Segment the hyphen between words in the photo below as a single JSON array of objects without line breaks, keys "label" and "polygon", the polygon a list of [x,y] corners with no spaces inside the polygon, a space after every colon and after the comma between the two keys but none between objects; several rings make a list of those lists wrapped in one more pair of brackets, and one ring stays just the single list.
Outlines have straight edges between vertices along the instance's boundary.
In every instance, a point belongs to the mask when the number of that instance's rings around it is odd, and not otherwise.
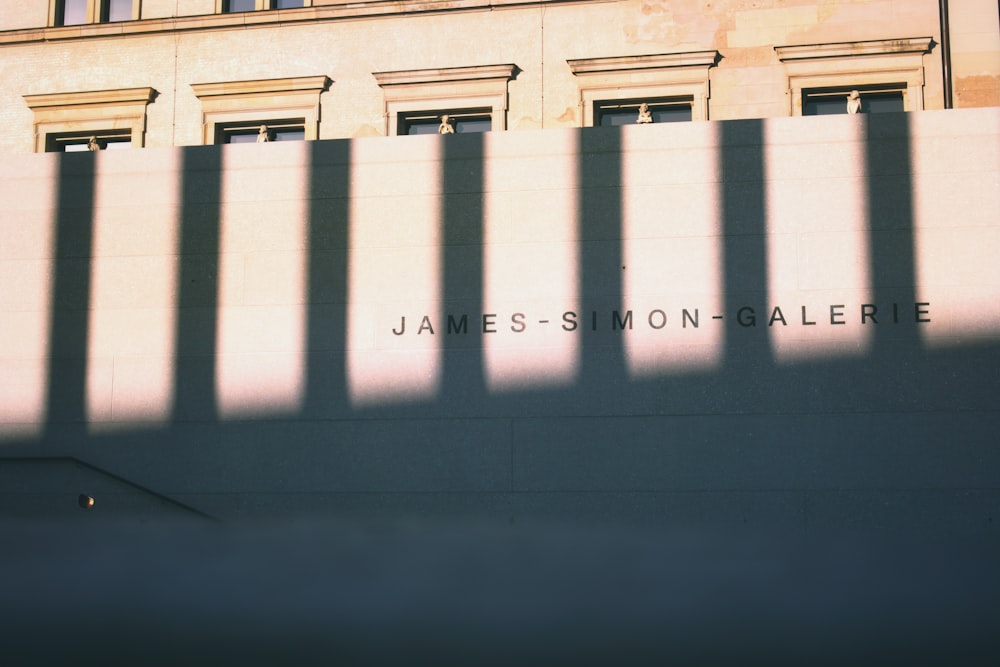
[{"label": "hyphen between words", "polygon": [[[647,311],[635,312],[631,309],[581,312],[570,310],[563,311],[556,319],[534,318],[523,312],[515,312],[506,317],[497,313],[485,313],[471,321],[468,314],[446,314],[436,319],[427,314],[412,318],[408,333],[420,335],[483,333],[492,334],[507,330],[514,333],[524,333],[530,328],[557,327],[565,332],[610,330],[623,331],[641,327],[658,330],[671,326],[683,328],[699,328],[704,324],[729,320],[744,328],[763,326],[831,326],[846,325],[852,321],[863,325],[896,324],[907,322],[922,324],[931,322],[929,302],[916,302],[911,305],[894,303],[889,308],[867,303],[850,309],[844,304],[833,304],[823,308],[801,306],[787,310],[777,306],[758,312],[753,306],[744,306],[735,310],[728,319],[723,313],[704,317],[700,308],[675,310],[669,316],[667,310],[656,308]],[[402,315],[398,326],[392,327],[392,333],[398,336],[408,334],[407,316]]]}]

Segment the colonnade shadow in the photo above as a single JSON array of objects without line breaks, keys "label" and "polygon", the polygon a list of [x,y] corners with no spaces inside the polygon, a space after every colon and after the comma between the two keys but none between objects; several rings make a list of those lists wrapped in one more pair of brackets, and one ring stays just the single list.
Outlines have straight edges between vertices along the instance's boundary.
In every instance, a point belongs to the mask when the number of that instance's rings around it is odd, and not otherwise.
[{"label": "colonnade shadow", "polygon": [[[879,512],[866,485],[888,485],[878,502],[899,505],[891,520],[911,514],[922,538],[947,538],[957,514],[936,506],[934,497],[951,491],[972,518],[955,530],[978,534],[997,508],[1000,454],[995,446],[1000,349],[992,344],[926,350],[914,325],[875,327],[873,347],[863,356],[776,364],[765,326],[742,327],[734,311],[749,304],[764,313],[769,291],[764,136],[761,120],[719,123],[724,343],[718,368],[642,379],[628,373],[623,337],[580,330],[579,375],[572,385],[496,393],[486,387],[483,346],[467,338],[444,339],[441,392],[422,401],[372,407],[350,405],[346,359],[352,142],[320,140],[309,145],[306,352],[303,402],[297,414],[235,423],[221,418],[215,396],[222,161],[219,147],[183,148],[174,413],[165,428],[101,435],[87,433],[86,389],[95,180],[93,155],[59,157],[46,429],[40,440],[49,453],[70,453],[155,491],[164,491],[156,463],[168,461],[186,502],[193,507],[242,475],[256,479],[236,490],[249,513],[266,509],[251,496],[282,497],[285,517],[319,505],[327,514],[363,516],[374,507],[393,514],[449,515],[462,502],[484,515],[556,518],[515,545],[478,523],[454,522],[379,539],[336,523],[238,536],[222,548],[202,534],[173,530],[137,547],[119,531],[68,532],[61,542],[74,548],[46,552],[27,582],[57,582],[18,591],[15,602],[69,600],[91,613],[9,616],[20,649],[37,656],[106,655],[107,645],[142,656],[167,634],[208,656],[229,636],[221,661],[292,659],[324,665],[332,655],[383,665],[422,655],[435,635],[475,660],[502,630],[504,651],[489,657],[574,656],[573,664],[604,664],[622,656],[698,656],[722,634],[728,641],[714,656],[764,664],[799,664],[822,643],[831,659],[940,655],[985,656],[994,645],[990,604],[999,585],[994,566],[950,552],[929,556],[930,566],[915,566],[902,549],[889,549],[888,560],[843,559],[841,551],[802,551],[785,533],[759,550],[726,538],[681,551],[664,528],[677,513],[718,520],[717,496],[735,496],[721,511],[755,521],[802,496],[833,497],[827,506],[795,511],[823,522],[837,512],[865,517]],[[916,264],[908,117],[864,118],[872,300],[881,303],[913,303]],[[622,143],[620,129],[581,129],[577,158],[581,309],[623,307]],[[442,299],[472,314],[484,309],[484,138],[443,138]],[[640,514],[662,530],[565,531],[573,518],[598,517],[623,525]],[[537,591],[554,594],[542,618],[569,630],[538,640]],[[182,623],[156,606],[180,594],[195,601]],[[399,590],[426,590],[436,593],[435,606],[400,606]],[[489,466],[509,468],[483,485],[467,482]],[[477,574],[479,583],[485,604],[470,603],[466,583]],[[789,638],[787,628],[803,628],[803,618],[824,629]],[[802,574],[802,558],[836,580]],[[455,644],[454,626],[485,641]],[[329,632],[328,619],[350,619],[349,631]],[[54,650],[40,638],[55,627],[62,639]],[[114,584],[123,570],[141,595]],[[230,572],[233,551],[240,553],[243,576]],[[39,439],[25,439],[6,450],[35,448]],[[428,480],[443,480],[436,494],[420,486]],[[358,573],[390,574],[376,583]]]},{"label": "colonnade shadow", "polygon": [[[764,313],[768,304],[767,214],[763,120],[718,122],[724,331],[722,363],[714,369],[653,377],[635,378],[627,368],[624,338],[581,330],[578,378],[571,384],[498,393],[486,386],[484,346],[470,337],[442,337],[440,392],[408,403],[360,407],[350,404],[346,362],[352,142],[318,141],[309,144],[306,354],[303,400],[297,413],[248,421],[222,420],[215,398],[222,161],[220,147],[182,147],[180,250],[173,412],[166,428],[98,435],[86,433],[86,368],[95,177],[93,155],[67,155],[59,157],[47,423],[43,442],[55,453],[79,456],[123,476],[140,475],[139,484],[156,489],[163,480],[151,462],[174,456],[191,469],[181,490],[192,498],[212,493],[213,476],[253,478],[232,493],[295,496],[288,507],[315,501],[334,511],[340,498],[363,491],[365,474],[384,497],[399,483],[400,512],[421,501],[421,482],[442,466],[454,476],[440,490],[484,495],[517,513],[519,491],[532,496],[526,512],[558,493],[659,493],[696,488],[765,490],[796,483],[796,472],[809,472],[799,483],[836,489],[849,475],[827,481],[815,470],[830,461],[840,464],[836,433],[816,433],[848,419],[852,435],[885,431],[875,416],[941,413],[979,415],[958,455],[964,461],[979,457],[981,468],[956,470],[945,485],[992,489],[985,479],[1000,463],[984,446],[983,428],[996,421],[997,347],[986,345],[932,351],[922,347],[916,324],[873,327],[873,349],[863,356],[776,364],[765,326],[741,327],[734,312],[749,303]],[[913,304],[916,284],[909,121],[906,114],[864,117],[870,268],[875,302]],[[577,137],[579,291],[582,310],[624,307],[622,137],[619,128],[584,128]],[[482,136],[442,137],[442,301],[471,314],[484,309],[485,142]],[[929,444],[912,442],[912,428],[900,443],[865,455],[882,471],[894,455],[914,455],[920,472],[907,479],[934,485],[933,470],[950,456]],[[327,470],[360,469],[359,476],[324,487]],[[272,472],[302,480],[301,488],[262,484]],[[490,465],[505,469],[479,485],[468,480]],[[431,441],[449,446],[425,457],[422,447]],[[388,473],[396,457],[401,471]],[[466,443],[486,440],[481,450]]]}]

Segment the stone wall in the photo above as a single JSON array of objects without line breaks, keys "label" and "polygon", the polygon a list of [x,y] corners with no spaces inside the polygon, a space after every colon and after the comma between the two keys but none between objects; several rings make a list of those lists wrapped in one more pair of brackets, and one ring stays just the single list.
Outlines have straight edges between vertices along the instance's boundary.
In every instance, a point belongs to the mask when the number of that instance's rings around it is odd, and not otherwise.
[{"label": "stone wall", "polygon": [[[41,28],[35,5],[21,2],[17,14],[0,34],[0,153],[25,153],[35,150],[33,115],[23,96],[152,86],[158,94],[147,110],[146,147],[203,144],[202,107],[191,84],[328,75],[334,81],[321,98],[320,138],[345,138],[385,135],[387,128],[384,95],[372,73],[378,72],[512,63],[519,69],[508,85],[507,129],[515,130],[578,127],[584,123],[579,77],[573,75],[567,60],[716,50],[720,58],[709,70],[708,117],[716,120],[789,116],[789,66],[779,60],[775,46],[931,38],[928,52],[915,56],[923,109],[944,107],[938,5],[935,0],[891,0],[697,3],[630,0],[617,2],[477,3],[401,3],[390,10],[384,3],[337,3],[300,10],[253,12],[247,15],[202,15],[203,4],[144,3],[142,21],[66,28]],[[995,106],[1000,45],[995,6],[985,0],[975,3],[953,3],[952,57],[957,106]],[[864,55],[856,67],[881,70],[886,64]],[[643,73],[630,73],[614,86],[645,82]],[[839,63],[817,60],[817,72],[836,71]],[[199,15],[169,17],[175,9],[193,12]]]},{"label": "stone wall", "polygon": [[[999,114],[988,109],[518,132],[9,156],[0,167],[5,212],[0,222],[0,457],[74,459],[211,516],[463,514],[500,520],[581,517],[698,525],[775,527],[797,531],[892,527],[989,532],[998,502],[997,395],[1000,340]],[[0,500],[23,508],[23,485]],[[82,491],[66,489],[69,507]]]}]

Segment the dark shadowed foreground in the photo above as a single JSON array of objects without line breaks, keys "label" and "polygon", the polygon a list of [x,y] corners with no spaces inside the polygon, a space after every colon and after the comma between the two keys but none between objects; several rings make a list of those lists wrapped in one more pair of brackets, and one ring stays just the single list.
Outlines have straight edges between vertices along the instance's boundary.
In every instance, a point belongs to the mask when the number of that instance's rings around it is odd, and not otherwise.
[{"label": "dark shadowed foreground", "polygon": [[150,524],[126,528],[118,524],[8,523],[2,527],[3,664],[266,665],[393,665],[866,664],[997,664],[1000,549],[996,542],[924,543],[916,535],[879,536],[857,533],[811,539],[781,535],[700,534],[593,525],[502,525],[415,520],[376,524],[315,521],[268,525]]}]

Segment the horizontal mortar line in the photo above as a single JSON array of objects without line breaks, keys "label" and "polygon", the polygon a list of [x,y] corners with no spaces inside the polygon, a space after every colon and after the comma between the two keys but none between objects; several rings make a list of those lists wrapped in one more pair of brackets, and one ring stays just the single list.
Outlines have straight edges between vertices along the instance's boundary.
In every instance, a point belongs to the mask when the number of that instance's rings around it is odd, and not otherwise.
[{"label": "horizontal mortar line", "polygon": [[[620,490],[590,489],[550,490],[522,489],[489,491],[473,490],[429,490],[407,491],[350,490],[274,491],[254,489],[237,491],[171,491],[176,497],[197,496],[240,496],[257,494],[275,496],[310,496],[319,495],[342,496],[347,495],[388,496],[421,495],[457,496],[562,495],[683,495],[706,494],[724,495],[741,494],[824,494],[847,493],[1000,493],[1000,487],[867,487],[744,489],[740,488],[726,489],[713,487],[705,489],[624,489]],[[16,491],[6,495],[19,495]]]},{"label": "horizontal mortar line", "polygon": [[[452,417],[416,416],[393,417],[374,415],[370,417],[326,418],[312,418],[296,419],[287,417],[223,420],[175,420],[153,428],[142,429],[142,433],[151,433],[157,430],[168,432],[172,426],[185,425],[204,425],[213,427],[292,424],[296,425],[323,424],[374,424],[416,422],[505,422],[509,420],[515,422],[577,420],[611,420],[665,418],[770,417],[801,416],[820,417],[850,415],[854,416],[867,415],[971,415],[975,414],[990,415],[1000,413],[1000,409],[994,410],[981,409],[955,410],[944,409],[905,411],[844,411],[818,412],[812,411],[790,412],[756,412],[752,413],[708,412],[661,413],[636,414],[524,416],[518,415]],[[134,423],[141,427],[140,422],[118,421],[102,421],[93,423],[123,425]],[[6,422],[12,424],[31,425],[35,422]],[[113,437],[119,433],[107,433],[106,437]],[[404,406],[404,409],[417,408],[421,406]],[[65,422],[69,425],[85,422]],[[210,355],[184,355],[194,357]]]}]

